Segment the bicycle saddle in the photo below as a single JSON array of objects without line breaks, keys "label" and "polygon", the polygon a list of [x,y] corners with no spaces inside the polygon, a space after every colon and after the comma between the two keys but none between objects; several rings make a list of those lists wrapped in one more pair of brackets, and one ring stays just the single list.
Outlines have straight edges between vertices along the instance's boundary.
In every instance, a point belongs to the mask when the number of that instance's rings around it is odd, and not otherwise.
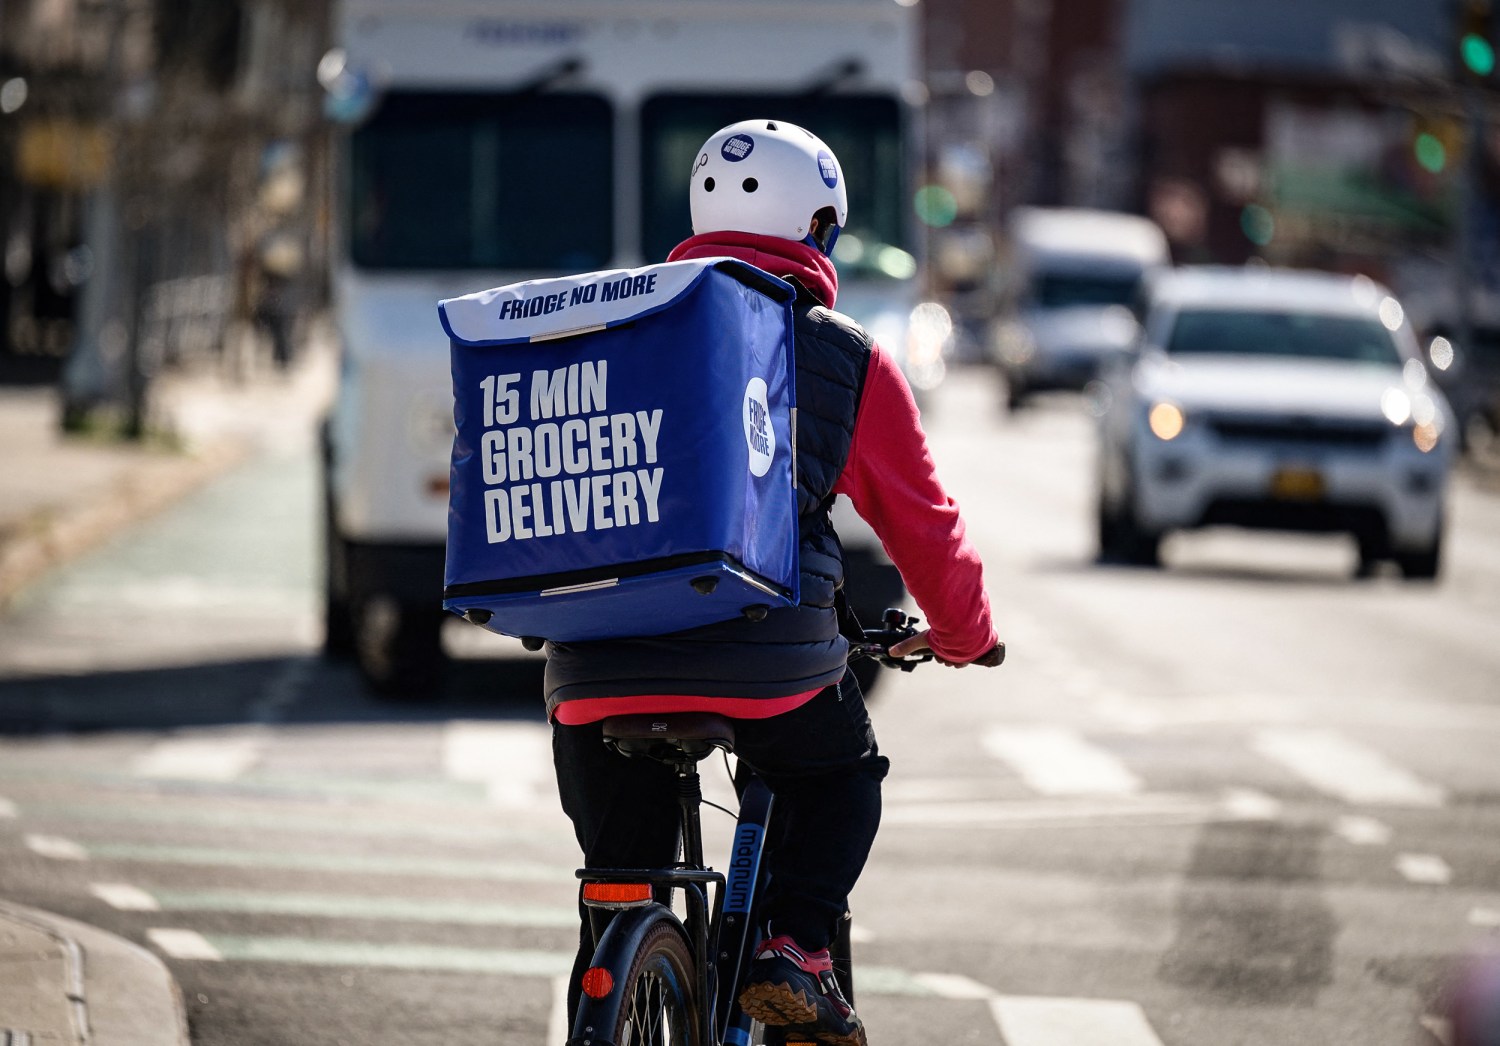
[{"label": "bicycle saddle", "polygon": [[684,758],[696,762],[708,757],[716,749],[732,751],[735,737],[732,723],[724,717],[708,713],[667,713],[656,715],[647,714],[614,716],[605,719],[602,724],[604,742],[626,756],[644,756],[668,763],[682,762]]}]

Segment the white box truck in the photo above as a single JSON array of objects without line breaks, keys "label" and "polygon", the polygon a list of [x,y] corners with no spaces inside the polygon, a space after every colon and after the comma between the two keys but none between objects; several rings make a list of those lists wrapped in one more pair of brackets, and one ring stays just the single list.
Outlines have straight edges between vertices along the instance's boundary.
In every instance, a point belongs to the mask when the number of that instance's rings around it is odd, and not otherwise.
[{"label": "white box truck", "polygon": [[[911,0],[532,0],[343,0],[336,12],[336,46],[320,67],[331,115],[343,123],[336,152],[333,294],[342,372],[324,434],[327,577],[326,651],[354,658],[375,688],[408,693],[431,691],[443,656],[440,635],[448,470],[452,425],[448,346],[435,317],[437,300],[521,280],[657,261],[690,232],[686,187],[695,153],[711,132],[732,121],[763,116],[804,124],[831,144],[849,175],[850,218],[835,257],[842,278],[838,307],[864,323],[891,352],[902,353],[917,295],[917,251],[909,204],[920,98],[917,26]],[[847,533],[857,607],[869,615],[902,596],[899,579],[867,530]]]}]

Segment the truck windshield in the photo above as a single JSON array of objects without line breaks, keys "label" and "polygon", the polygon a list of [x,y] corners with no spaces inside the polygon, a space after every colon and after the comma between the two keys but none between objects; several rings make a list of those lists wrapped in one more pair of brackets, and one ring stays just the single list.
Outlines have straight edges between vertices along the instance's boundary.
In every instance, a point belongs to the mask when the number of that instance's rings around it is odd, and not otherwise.
[{"label": "truck windshield", "polygon": [[692,234],[688,198],[689,175],[703,142],[715,131],[737,121],[759,118],[784,120],[806,128],[825,141],[838,158],[847,178],[849,218],[834,255],[840,270],[910,276],[916,266],[906,249],[905,178],[901,110],[896,98],[881,95],[715,94],[659,94],[647,99],[641,110],[642,160],[643,247],[647,261],[663,260],[674,246]]},{"label": "truck windshield", "polygon": [[351,258],[357,266],[376,269],[461,269],[582,271],[606,266],[613,252],[612,112],[607,100],[592,94],[491,95],[425,92],[389,94],[369,121],[354,132],[349,145],[348,235]]},{"label": "truck windshield", "polygon": [[1401,357],[1389,331],[1378,319],[1354,316],[1324,315],[1303,312],[1187,310],[1177,316],[1167,349],[1169,355],[1229,354],[1259,356],[1285,356],[1356,361],[1400,365]]}]

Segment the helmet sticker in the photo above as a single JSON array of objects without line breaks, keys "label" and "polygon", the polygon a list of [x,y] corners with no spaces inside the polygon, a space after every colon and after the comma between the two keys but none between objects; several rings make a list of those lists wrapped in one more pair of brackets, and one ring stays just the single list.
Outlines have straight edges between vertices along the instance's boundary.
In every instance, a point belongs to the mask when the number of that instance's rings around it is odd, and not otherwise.
[{"label": "helmet sticker", "polygon": [[700,154],[696,162],[693,167],[690,177],[695,177],[698,171],[708,164],[708,154],[705,152]]},{"label": "helmet sticker", "polygon": [[817,155],[820,174],[824,183],[830,188],[835,188],[838,183],[838,172],[836,162],[832,154],[825,150],[820,150]]},{"label": "helmet sticker", "polygon": [[754,148],[754,139],[746,134],[736,134],[725,141],[721,148],[721,154],[726,161],[737,162],[747,157]]}]

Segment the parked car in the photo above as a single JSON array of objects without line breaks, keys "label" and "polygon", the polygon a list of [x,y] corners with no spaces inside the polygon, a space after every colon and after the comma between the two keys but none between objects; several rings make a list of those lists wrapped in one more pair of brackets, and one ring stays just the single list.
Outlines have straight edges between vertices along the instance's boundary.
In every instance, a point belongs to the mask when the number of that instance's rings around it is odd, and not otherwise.
[{"label": "parked car", "polygon": [[1369,573],[1380,560],[1393,559],[1408,578],[1435,578],[1440,568],[1446,486],[1457,438],[1452,410],[1424,367],[1415,337],[1398,300],[1370,279],[1309,272],[1199,267],[1168,272],[1151,285],[1141,342],[1128,359],[1111,369],[1102,397],[1097,498],[1099,542],[1103,557],[1154,566],[1166,531],[1222,524],[1259,528],[1351,533],[1357,540],[1361,573]]},{"label": "parked car", "polygon": [[1006,286],[992,351],[1006,382],[1006,406],[1016,410],[1034,392],[1046,390],[1082,390],[1097,374],[1102,363],[1128,349],[1138,334],[1134,307],[1144,278],[1170,265],[1167,242],[1160,228],[1146,217],[1090,209],[1022,207],[1011,213],[1006,240]]}]

